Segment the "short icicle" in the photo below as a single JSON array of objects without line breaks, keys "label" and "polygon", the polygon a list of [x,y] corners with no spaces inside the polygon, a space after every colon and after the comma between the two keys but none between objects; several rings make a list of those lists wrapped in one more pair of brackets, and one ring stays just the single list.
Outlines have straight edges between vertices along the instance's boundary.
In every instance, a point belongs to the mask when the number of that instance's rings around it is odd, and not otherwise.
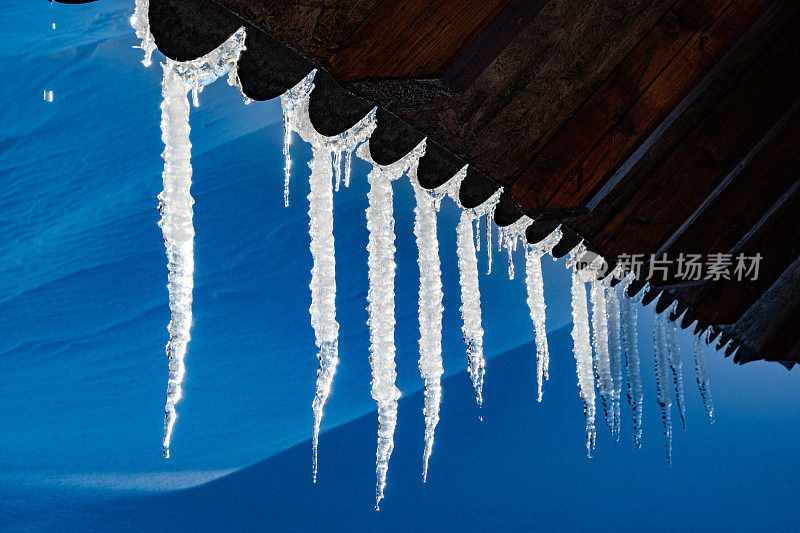
[{"label": "short icicle", "polygon": [[672,404],[670,390],[670,367],[669,362],[666,318],[663,313],[654,315],[654,347],[655,369],[657,389],[657,401],[660,407],[665,440],[667,461],[671,466],[672,450],[672,431],[671,410]]},{"label": "short icicle", "polygon": [[[685,397],[682,370],[682,361],[680,353],[680,347],[678,339],[678,321],[671,321],[667,318],[666,322],[668,347],[668,357],[670,366],[672,373],[676,402],[679,412],[683,429],[686,430],[685,413]],[[664,312],[665,317],[669,317],[674,312],[677,307],[677,302],[673,302],[669,309]]]},{"label": "short icicle", "polygon": [[630,273],[620,282],[621,302],[621,333],[625,357],[625,363],[627,375],[628,402],[631,407],[633,416],[633,436],[635,445],[640,449],[642,442],[643,396],[639,351],[638,346],[638,313],[637,306],[641,300],[646,290],[640,290],[633,298],[627,295],[629,286],[634,281],[634,275]]},{"label": "short icicle", "polygon": [[420,186],[416,178],[416,166],[409,171],[416,199],[414,232],[418,249],[418,262],[420,274],[419,301],[420,354],[419,369],[425,385],[425,398],[423,411],[425,419],[425,441],[423,457],[423,483],[427,480],[428,465],[433,446],[435,429],[438,422],[441,397],[441,377],[444,373],[442,358],[442,333],[443,297],[437,231],[437,217],[434,196]]},{"label": "short icicle", "polygon": [[216,49],[205,56],[182,64],[168,59],[163,66],[161,117],[162,140],[165,146],[164,153],[163,190],[159,195],[160,226],[163,234],[168,262],[168,288],[171,319],[168,326],[169,338],[166,348],[169,364],[169,374],[166,398],[163,439],[162,443],[164,457],[170,458],[170,444],[177,416],[176,405],[182,398],[182,386],[185,373],[185,359],[192,320],[192,300],[194,267],[193,242],[195,234],[193,224],[193,199],[190,192],[192,174],[188,92],[198,94],[203,88],[228,72],[244,48],[245,28],[241,28]]},{"label": "short icicle", "polygon": [[709,424],[715,422],[714,405],[710,389],[710,379],[708,373],[705,347],[706,343],[702,339],[701,335],[695,335],[694,344],[695,371],[697,384],[703,403]]},{"label": "short icicle", "polygon": [[544,298],[544,292],[541,257],[552,250],[553,245],[561,239],[561,232],[558,228],[542,241],[533,245],[525,245],[527,302],[534,329],[535,342],[537,354],[537,401],[541,403],[543,395],[543,382],[549,378],[549,351],[546,330],[546,306]]},{"label": "short icicle", "polygon": [[584,411],[586,430],[586,438],[587,456],[591,457],[595,444],[596,433],[595,424],[595,385],[589,320],[585,278],[578,267],[578,261],[587,249],[581,244],[570,252],[567,267],[572,269],[572,302],[574,354],[576,365],[580,396],[584,404]]},{"label": "short icicle", "polygon": [[141,41],[140,45],[135,47],[143,50],[144,54],[142,63],[145,67],[149,67],[152,63],[152,55],[156,48],[155,41],[150,29],[149,18],[149,0],[135,0],[135,5],[134,12],[130,20],[131,25],[135,31],[136,37]]},{"label": "short icicle", "polygon": [[295,118],[303,103],[306,103],[311,91],[313,90],[313,79],[316,73],[316,69],[313,69],[303,80],[280,96],[283,119],[284,190],[284,206],[289,207],[289,198],[291,170],[291,157],[290,150],[292,131],[298,128]]},{"label": "short icicle", "polygon": [[399,161],[389,166],[378,166],[370,157],[368,143],[359,148],[358,156],[374,165],[367,178],[370,187],[367,195],[368,205],[366,212],[368,236],[368,324],[370,332],[370,362],[372,370],[372,396],[378,406],[378,441],[376,455],[376,511],[383,497],[386,485],[389,460],[394,446],[393,436],[397,420],[397,408],[400,392],[396,385],[395,346],[394,334],[395,330],[394,288],[395,268],[395,243],[392,181],[398,178],[412,166],[416,166],[424,150],[424,141]]}]

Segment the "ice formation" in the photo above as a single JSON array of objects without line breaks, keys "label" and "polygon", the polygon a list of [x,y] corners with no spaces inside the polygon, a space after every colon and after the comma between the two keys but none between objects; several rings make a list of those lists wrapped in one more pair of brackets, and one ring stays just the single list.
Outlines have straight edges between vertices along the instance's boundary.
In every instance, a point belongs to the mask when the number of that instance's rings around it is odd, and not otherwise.
[{"label": "ice formation", "polygon": [[[491,274],[493,216],[502,188],[476,208],[465,208],[459,201],[460,188],[468,170],[466,166],[437,190],[425,190],[416,179],[417,165],[425,150],[425,140],[393,165],[381,166],[373,161],[367,142],[377,123],[374,109],[346,132],[330,137],[318,134],[308,117],[308,103],[316,70],[281,96],[284,131],[284,203],[288,206],[291,169],[290,146],[293,132],[312,146],[309,201],[310,252],[312,257],[310,314],[319,363],[313,404],[312,475],[316,481],[319,436],[324,407],[329,397],[338,363],[338,324],[336,320],[335,242],[333,232],[333,195],[342,182],[349,187],[353,152],[371,164],[366,221],[368,232],[368,302],[373,396],[378,408],[378,443],[376,453],[376,509],[384,496],[401,391],[396,387],[394,290],[395,246],[392,182],[407,173],[416,199],[414,230],[419,254],[419,371],[425,385],[423,475],[425,482],[441,403],[443,291],[436,216],[443,197],[450,196],[462,211],[456,231],[463,338],[467,349],[468,369],[478,404],[482,405],[485,365],[477,254],[485,237],[488,269]],[[162,136],[164,143],[164,190],[158,198],[169,269],[170,338],[166,348],[170,364],[164,427],[163,453],[168,457],[185,370],[184,360],[190,336],[193,281],[192,173],[189,134],[189,91],[196,107],[203,87],[228,73],[228,83],[243,91],[236,64],[245,44],[243,27],[217,49],[197,60],[186,62],[167,61],[163,66]],[[618,268],[601,280],[605,261],[587,251],[583,242],[570,252],[566,263],[571,272],[574,352],[580,396],[584,404],[587,455],[591,456],[596,438],[595,380],[603,402],[606,420],[613,435],[619,438],[623,353],[627,372],[627,396],[633,412],[633,439],[640,448],[642,439],[643,394],[637,331],[637,307],[649,286],[633,297],[626,295],[634,277]],[[671,380],[682,420],[686,419],[677,323],[667,322],[675,307],[655,316],[654,335],[656,379],[668,457],[671,461]],[[550,375],[541,259],[562,238],[559,228],[536,245],[524,241],[527,298],[536,348],[538,401],[542,401],[543,385]],[[509,278],[514,278],[514,253],[532,220],[524,216],[512,225],[498,229],[497,250],[507,249]],[[145,53],[143,64],[149,65],[155,46],[148,22],[149,0],[138,0],[131,21]],[[694,349],[696,377],[709,422],[714,418],[703,339],[697,336]],[[588,282],[592,305],[591,327],[587,297]],[[44,101],[52,101],[52,92],[44,91]]]},{"label": "ice formation", "polygon": [[623,380],[622,369],[621,324],[620,325],[621,315],[619,299],[616,288],[611,285],[612,281],[620,279],[622,275],[622,270],[618,267],[603,280],[606,292],[608,339],[609,360],[612,382],[611,396],[613,427],[612,433],[618,440],[621,432],[621,409],[620,400]]},{"label": "ice formation", "polygon": [[474,223],[483,216],[487,216],[487,252],[491,259],[491,225],[490,218],[499,199],[501,190],[496,191],[490,198],[476,208],[466,209],[460,204],[459,193],[461,183],[466,176],[467,170],[466,165],[450,181],[433,193],[441,198],[445,195],[450,196],[462,210],[459,222],[456,229],[457,252],[461,298],[462,334],[466,346],[468,361],[468,372],[472,381],[476,396],[476,401],[480,407],[483,402],[483,386],[485,371],[485,359],[483,349],[483,334],[481,310],[481,301],[474,229]]},{"label": "ice formation", "polygon": [[633,435],[636,446],[640,448],[642,440],[643,401],[643,394],[639,353],[638,346],[638,312],[637,307],[646,291],[646,287],[632,297],[627,296],[628,289],[634,278],[634,274],[630,273],[620,282],[620,291],[623,296],[621,300],[621,329],[626,365],[628,393],[628,402],[631,407],[633,415]]},{"label": "ice formation", "polygon": [[586,247],[582,243],[570,252],[566,266],[572,270],[572,303],[574,355],[576,362],[579,391],[584,407],[587,454],[590,458],[595,445],[596,434],[595,423],[595,376],[593,367],[592,348],[590,341],[590,330],[586,289],[586,275],[579,269],[579,261],[586,251]]},{"label": "ice formation", "polygon": [[193,249],[194,230],[192,220],[194,202],[190,192],[192,174],[188,92],[192,90],[195,100],[202,88],[225,74],[237,60],[243,48],[245,33],[242,27],[219,47],[207,55],[193,61],[181,63],[169,60],[163,65],[164,75],[162,85],[162,137],[165,147],[163,155],[164,163],[163,181],[164,189],[159,195],[159,211],[162,217],[159,223],[163,233],[168,261],[168,285],[171,319],[168,326],[169,340],[166,349],[169,362],[169,376],[166,400],[163,445],[164,456],[168,458],[171,438],[177,415],[175,406],[182,398],[182,384],[185,372],[185,358],[192,320],[192,299],[194,264]]},{"label": "ice formation", "polygon": [[141,48],[144,53],[142,63],[145,67],[149,67],[152,63],[152,54],[156,49],[156,45],[152,34],[150,30],[149,17],[149,0],[135,0],[135,7],[134,12],[130,20],[131,25],[135,31],[136,37],[141,40],[141,44],[135,48]]},{"label": "ice formation", "polygon": [[[703,402],[704,407],[709,423],[713,423],[715,419],[713,400],[711,396],[710,385],[710,381],[708,373],[705,349],[705,343],[701,335],[696,335],[694,339],[694,348],[695,368],[697,385]],[[696,322],[691,326],[694,328]]]},{"label": "ice formation", "polygon": [[[318,444],[324,406],[330,394],[338,362],[338,324],[336,320],[335,244],[333,232],[333,205],[334,155],[342,151],[342,147],[354,146],[366,141],[375,127],[375,113],[374,109],[355,125],[340,135],[328,137],[318,134],[310,121],[308,113],[308,99],[313,87],[313,79],[316,71],[311,71],[305,78],[282,96],[282,107],[292,111],[292,119],[284,124],[290,128],[288,135],[293,131],[312,146],[312,158],[309,164],[311,170],[309,200],[309,231],[311,239],[310,247],[313,263],[311,274],[311,304],[310,309],[311,323],[314,330],[319,362],[315,396],[312,404],[313,418],[312,453],[312,479],[316,481],[318,466]],[[284,202],[288,201],[288,190],[284,190]]]},{"label": "ice formation", "polygon": [[378,439],[376,463],[377,484],[376,491],[376,510],[384,495],[389,461],[394,445],[393,439],[397,418],[397,403],[400,397],[400,390],[396,387],[395,346],[394,336],[395,322],[394,304],[395,244],[392,182],[416,165],[424,152],[425,146],[424,141],[411,152],[392,165],[382,166],[374,163],[369,153],[369,144],[363,144],[358,151],[359,157],[374,164],[367,177],[370,188],[367,196],[368,204],[366,215],[368,236],[368,322],[370,333],[370,362],[372,370],[372,396],[378,407]]},{"label": "ice formation", "polygon": [[[678,324],[682,318],[682,316],[675,321],[667,321],[668,358],[673,378],[673,382],[675,389],[675,397],[681,420],[683,429],[685,430],[685,408],[684,389],[682,373],[682,362],[680,354],[680,346],[678,340]],[[673,302],[673,304],[664,312],[668,318],[677,309],[677,302]]]},{"label": "ice formation", "polygon": [[561,238],[561,232],[559,227],[539,243],[525,245],[527,302],[533,324],[537,357],[537,401],[541,402],[543,395],[543,382],[549,378],[549,352],[545,326],[546,318],[546,305],[544,299],[544,291],[541,258],[545,253],[551,252],[553,247]]},{"label": "ice formation", "polygon": [[419,362],[419,369],[425,385],[425,399],[423,412],[425,419],[425,433],[423,459],[423,483],[427,480],[428,464],[432,451],[435,429],[438,422],[441,397],[441,377],[444,372],[442,357],[442,334],[443,296],[437,230],[436,202],[433,195],[419,185],[416,175],[416,167],[411,167],[409,174],[416,200],[414,230],[418,252],[418,264],[420,273],[419,302],[420,355]]},{"label": "ice formation", "polygon": [[670,392],[670,370],[667,333],[667,321],[666,312],[654,316],[654,330],[653,334],[654,345],[655,370],[657,389],[657,401],[660,408],[665,440],[667,461],[671,464],[672,446],[672,429],[671,412],[672,402]]}]

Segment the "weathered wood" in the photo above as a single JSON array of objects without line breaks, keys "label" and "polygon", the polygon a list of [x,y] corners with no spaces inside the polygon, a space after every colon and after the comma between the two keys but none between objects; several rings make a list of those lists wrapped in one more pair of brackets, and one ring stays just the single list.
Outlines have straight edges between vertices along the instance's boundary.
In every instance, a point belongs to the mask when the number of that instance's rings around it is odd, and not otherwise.
[{"label": "weathered wood", "polygon": [[800,79],[796,51],[800,46],[800,24],[794,23],[733,89],[629,200],[595,237],[593,243],[611,256],[626,253],[654,253],[678,228],[734,166],[786,111],[797,97],[797,89]]},{"label": "weathered wood", "polygon": [[400,3],[390,0],[383,0],[342,46],[329,60],[331,72],[343,82],[368,79],[407,78],[434,78],[442,74],[458,55],[466,49],[507,6],[509,0],[466,0],[462,2],[443,0],[412,0]]},{"label": "weathered wood", "polygon": [[[593,199],[597,204],[590,213],[571,221],[571,225],[581,234],[590,240],[621,210],[630,197],[636,193],[666,159],[698,124],[731,89],[785,30],[800,11],[800,2],[785,0],[772,6],[734,47],[664,122],[648,140],[644,151],[631,157],[625,164],[629,168],[616,178],[620,181],[599,200]],[[600,248],[601,252],[608,255],[608,251]]]},{"label": "weathered wood", "polygon": [[[759,220],[786,192],[800,177],[800,112],[795,105],[791,115],[783,127],[778,129],[772,138],[750,162],[695,218],[673,241],[664,253],[674,261],[679,254],[700,254],[704,256],[715,253],[729,253]],[[666,281],[655,283],[659,285],[678,282],[677,273],[673,267]]]},{"label": "weathered wood", "polygon": [[[541,212],[549,204],[571,207],[585,203],[586,197],[604,177],[607,168],[584,168],[583,162],[606,134],[620,127],[620,122],[659,76],[666,75],[665,67],[671,65],[685,68],[687,64],[677,62],[677,55],[687,53],[686,48],[696,47],[701,33],[716,21],[720,15],[731,4],[731,0],[682,0],[673,6],[590,97],[579,108],[545,147],[536,155],[513,185],[512,192],[523,199],[523,207],[533,212]],[[645,100],[656,110],[645,118],[651,123],[655,123],[671,110],[674,99],[682,97],[703,72],[719,53],[720,46],[716,46],[703,62],[690,64],[695,72],[684,72],[680,87],[671,87],[671,99]],[[712,26],[710,35],[714,35]]]},{"label": "weathered wood", "polygon": [[736,251],[747,257],[752,257],[759,253],[762,257],[757,279],[738,280],[733,276],[728,280],[710,281],[704,285],[699,301],[695,306],[695,312],[701,321],[714,324],[728,324],[736,322],[749,307],[772,285],[800,254],[800,242],[796,233],[800,225],[800,188],[793,194],[758,232]]}]

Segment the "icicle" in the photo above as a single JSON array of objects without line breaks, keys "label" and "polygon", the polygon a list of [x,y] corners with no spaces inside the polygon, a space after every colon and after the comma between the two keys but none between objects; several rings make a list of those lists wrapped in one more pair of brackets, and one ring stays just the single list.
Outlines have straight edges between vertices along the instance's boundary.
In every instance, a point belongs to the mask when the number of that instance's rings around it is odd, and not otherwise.
[{"label": "icicle", "polygon": [[709,423],[714,423],[715,420],[713,400],[711,396],[710,385],[710,381],[708,373],[705,349],[702,339],[700,335],[696,335],[694,341],[694,351],[696,379],[698,387]]},{"label": "icicle", "polygon": [[499,236],[498,243],[499,247],[505,247],[507,252],[508,260],[508,273],[509,279],[513,280],[515,275],[513,258],[513,254],[516,250],[518,243],[521,238],[524,242],[526,229],[530,226],[533,221],[528,216],[522,216],[518,221],[508,226],[499,229]]},{"label": "icicle", "polygon": [[621,328],[626,364],[628,395],[627,393],[628,402],[631,407],[633,415],[633,437],[637,448],[641,448],[642,438],[643,403],[643,394],[638,343],[637,306],[645,293],[645,289],[640,290],[634,297],[627,297],[628,288],[634,279],[634,275],[630,272],[619,285],[622,296],[621,303]]},{"label": "icicle", "polygon": [[608,318],[605,285],[597,279],[596,270],[590,266],[586,268],[586,274],[591,275],[590,286],[592,309],[592,320],[594,359],[597,385],[602,401],[606,422],[613,436],[617,431],[614,422],[614,413],[612,397],[613,383],[608,343]]},{"label": "icicle", "polygon": [[149,0],[135,0],[135,7],[134,12],[130,20],[131,25],[135,31],[136,37],[141,40],[141,45],[133,47],[143,49],[144,55],[142,63],[145,67],[149,67],[152,63],[152,53],[157,49],[150,29],[149,18]]},{"label": "icicle", "polygon": [[439,419],[439,410],[441,398],[441,378],[443,371],[441,337],[443,308],[442,303],[443,297],[437,231],[437,220],[434,197],[419,185],[416,178],[416,167],[409,172],[416,199],[414,232],[418,249],[418,262],[420,273],[419,306],[420,350],[419,369],[425,384],[425,405],[423,410],[425,418],[425,444],[423,458],[423,483],[427,478],[428,464],[432,451],[435,429]]},{"label": "icicle", "polygon": [[667,320],[671,313],[674,313],[677,306],[677,302],[673,302],[671,306],[662,313],[666,318],[667,335],[668,345],[668,359],[672,373],[677,405],[680,415],[683,429],[685,430],[685,398],[682,371],[682,362],[680,354],[680,346],[678,340],[677,321]]},{"label": "icicle", "polygon": [[317,372],[316,391],[312,406],[313,414],[312,459],[312,480],[316,482],[318,463],[318,443],[324,406],[330,394],[334,376],[338,365],[338,323],[336,319],[335,244],[333,232],[333,201],[331,163],[330,151],[326,147],[317,145],[312,148],[309,202],[309,219],[310,247],[313,263],[311,274],[311,298],[310,315],[318,349],[319,368]]},{"label": "icicle", "polygon": [[461,213],[460,220],[456,228],[457,236],[457,251],[461,293],[461,312],[463,321],[462,332],[467,349],[468,363],[468,370],[475,390],[478,406],[482,405],[483,399],[482,392],[485,369],[485,362],[482,343],[483,339],[477,259],[474,245],[473,228],[473,214],[466,210]]},{"label": "icicle", "polygon": [[[307,105],[307,100],[314,87],[313,80],[317,70],[313,69],[303,80],[280,96],[283,118],[283,129],[284,133],[283,142],[284,168],[284,206],[289,207],[289,192],[291,169],[291,161],[290,148],[292,131],[297,130],[299,127],[295,120],[295,115],[298,109]],[[311,136],[315,137],[312,126]],[[306,140],[312,142],[310,138]]]},{"label": "icicle", "polygon": [[[448,195],[462,210],[461,217],[456,229],[457,243],[457,251],[461,297],[462,333],[467,349],[468,369],[476,394],[476,401],[480,407],[483,401],[482,389],[485,370],[485,362],[482,343],[483,339],[477,259],[473,224],[475,220],[483,216],[487,216],[487,228],[491,229],[490,218],[499,200],[502,189],[498,190],[488,199],[476,208],[468,209],[461,205],[459,198],[460,186],[467,173],[467,165],[452,178],[433,192],[437,209],[443,197]],[[490,231],[487,231],[487,249],[491,257]]]},{"label": "icicle", "polygon": [[587,454],[590,458],[595,445],[596,432],[595,427],[595,391],[594,374],[592,358],[592,348],[590,342],[590,333],[585,280],[577,265],[578,261],[586,250],[582,243],[571,251],[567,263],[567,267],[572,269],[572,302],[574,354],[576,361],[578,381],[580,396],[584,403],[584,414],[586,422],[586,440]]},{"label": "icicle", "polygon": [[369,286],[367,299],[368,303],[370,338],[370,361],[372,369],[372,396],[378,405],[378,443],[376,455],[377,486],[376,491],[376,510],[384,496],[389,460],[394,446],[393,437],[397,419],[397,403],[401,394],[395,383],[396,378],[394,333],[395,325],[394,303],[395,245],[392,181],[398,178],[410,167],[416,165],[424,150],[424,140],[420,145],[398,162],[385,167],[376,165],[369,154],[369,144],[364,144],[359,149],[359,156],[374,164],[367,178],[370,186],[366,214],[368,234],[368,268]]},{"label": "icicle", "polygon": [[541,403],[543,392],[543,382],[549,378],[549,353],[545,322],[546,322],[546,305],[544,299],[544,293],[541,260],[542,255],[551,251],[553,246],[560,240],[562,234],[559,227],[541,242],[525,246],[527,302],[534,328],[535,342],[537,353],[537,388],[538,394],[537,401]]},{"label": "icicle", "polygon": [[169,448],[177,415],[175,406],[182,398],[182,383],[185,371],[184,359],[190,336],[194,263],[193,258],[193,241],[192,206],[194,202],[190,192],[192,175],[188,92],[211,83],[226,73],[239,58],[244,42],[244,27],[240,29],[213,52],[193,61],[180,63],[169,60],[163,65],[164,75],[162,83],[162,139],[165,145],[163,156],[165,162],[163,176],[164,190],[159,195],[159,211],[163,217],[159,223],[163,233],[168,261],[168,285],[171,319],[168,328],[170,338],[165,350],[169,360],[169,375],[166,399],[163,446],[164,457],[169,457]]},{"label": "icicle", "polygon": [[172,433],[177,416],[175,406],[182,396],[182,383],[185,371],[184,361],[192,319],[191,308],[194,270],[193,251],[192,198],[190,192],[192,170],[191,165],[191,145],[189,139],[189,102],[187,96],[190,86],[176,73],[173,62],[169,61],[164,67],[164,77],[162,85],[162,138],[165,145],[164,157],[165,165],[163,174],[164,190],[159,196],[159,211],[162,216],[159,225],[162,229],[168,259],[169,277],[168,284],[171,318],[168,328],[170,338],[166,350],[169,361],[169,375],[165,413],[163,448],[164,456],[168,458]]},{"label": "icicle", "polygon": [[492,242],[492,225],[493,221],[491,213],[486,213],[486,239],[487,261],[487,274],[491,274],[492,270],[492,261],[493,257]]},{"label": "icicle", "polygon": [[671,403],[670,386],[670,374],[666,319],[663,314],[656,314],[654,318],[654,344],[655,366],[657,389],[657,400],[661,411],[663,428],[665,439],[667,460],[671,466],[672,440]]},{"label": "icicle", "polygon": [[616,288],[611,286],[611,280],[621,278],[621,270],[618,266],[603,282],[606,289],[606,297],[608,320],[608,344],[611,376],[613,385],[611,393],[612,412],[616,438],[619,439],[621,428],[621,411],[620,400],[623,376],[622,375],[622,362],[621,329],[620,323],[621,317],[620,305]]},{"label": "icicle", "polygon": [[344,184],[345,188],[349,188],[351,172],[352,155],[355,148],[348,148],[346,152],[345,164],[344,179]]}]

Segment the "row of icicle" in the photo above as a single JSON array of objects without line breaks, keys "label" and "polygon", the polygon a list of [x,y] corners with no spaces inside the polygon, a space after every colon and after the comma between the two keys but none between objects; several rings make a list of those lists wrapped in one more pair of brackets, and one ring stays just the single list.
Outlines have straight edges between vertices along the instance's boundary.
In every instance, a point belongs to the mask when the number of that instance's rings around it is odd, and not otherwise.
[{"label": "row of icicle", "polygon": [[[400,394],[396,386],[394,293],[395,247],[392,182],[405,174],[410,179],[416,199],[414,233],[419,253],[419,370],[425,386],[423,482],[427,477],[442,393],[442,284],[437,232],[437,213],[444,198],[449,196],[462,210],[456,232],[463,338],[466,346],[467,366],[479,406],[482,402],[485,367],[477,253],[481,249],[480,224],[484,224],[489,273],[492,266],[492,235],[493,215],[501,190],[475,209],[464,208],[457,198],[466,167],[439,189],[425,190],[417,180],[417,164],[425,152],[425,140],[394,164],[383,166],[373,162],[367,141],[376,126],[375,109],[340,136],[326,137],[316,132],[308,117],[308,99],[313,87],[314,71],[280,98],[284,116],[284,203],[288,206],[291,163],[289,148],[293,131],[311,145],[309,208],[310,251],[312,256],[310,316],[318,350],[319,367],[313,406],[313,480],[317,475],[317,449],[324,405],[329,397],[338,363],[338,327],[335,305],[336,292],[333,223],[333,192],[349,185],[352,153],[371,164],[367,210],[369,286],[368,295],[372,395],[378,406],[378,428],[376,509],[384,493]],[[163,442],[164,454],[167,458],[185,371],[184,360],[189,339],[194,268],[188,95],[191,91],[195,107],[204,86],[227,74],[229,84],[241,89],[235,64],[244,48],[245,30],[241,28],[213,52],[190,62],[165,61],[162,88],[162,136],[164,143],[164,190],[159,196],[160,222],[168,255],[170,320],[168,345],[169,371]],[[643,400],[637,332],[637,307],[648,288],[631,297],[626,296],[633,277],[618,268],[601,280],[605,263],[598,255],[587,266],[586,248],[582,243],[571,251],[565,265],[571,270],[574,350],[580,396],[584,403],[587,451],[590,456],[595,443],[595,389],[599,392],[606,422],[613,436],[619,440],[623,358],[626,370],[628,400],[633,412],[633,439],[641,447]],[[536,349],[538,402],[542,400],[543,383],[548,379],[549,355],[545,326],[545,311],[541,259],[562,238],[559,228],[536,245],[526,242],[525,229],[533,222],[524,216],[516,223],[498,230],[498,248],[508,250],[508,277],[514,278],[513,253],[520,242],[524,248],[527,295]],[[667,319],[675,305],[656,316],[654,330],[655,371],[668,460],[671,456],[671,404],[674,397],[685,425],[685,407],[681,363],[677,339],[677,322]],[[709,421],[714,417],[704,347],[709,341],[710,329],[696,336],[694,353],[697,382]],[[146,67],[155,48],[147,18],[148,0],[138,0],[131,22],[142,42]]]}]

